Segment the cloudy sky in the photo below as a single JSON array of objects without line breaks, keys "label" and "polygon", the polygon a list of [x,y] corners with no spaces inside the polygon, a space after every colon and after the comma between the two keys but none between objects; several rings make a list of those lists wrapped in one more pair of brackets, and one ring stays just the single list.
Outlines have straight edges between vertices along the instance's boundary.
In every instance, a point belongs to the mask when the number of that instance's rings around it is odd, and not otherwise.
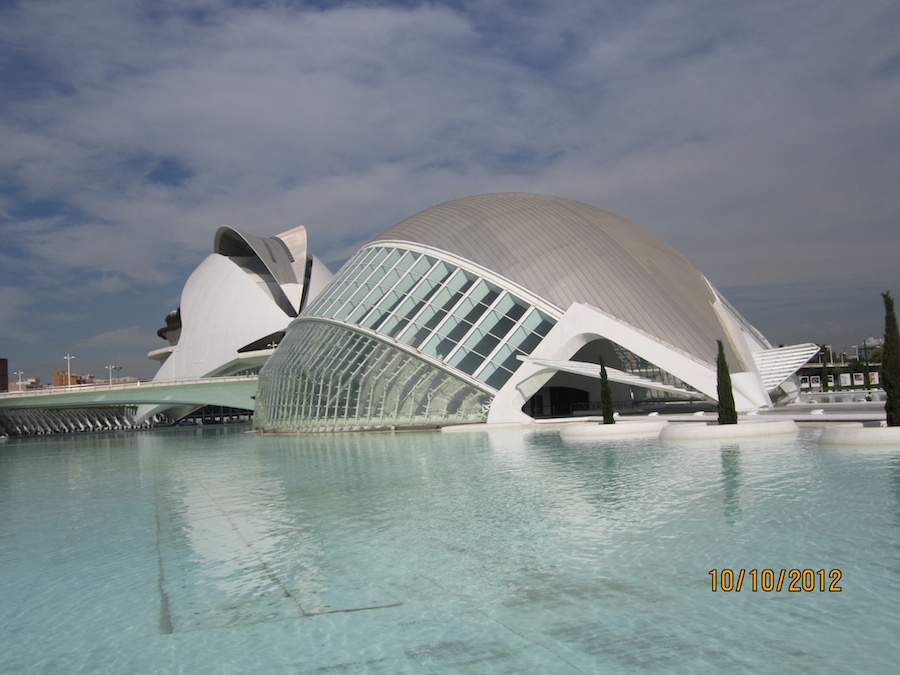
[{"label": "cloudy sky", "polygon": [[156,336],[190,272],[210,253],[215,229],[223,224],[267,236],[303,224],[316,254],[335,270],[362,243],[408,215],[449,199],[486,192],[528,191],[574,198],[614,212],[652,230],[688,257],[772,343],[827,342],[840,349],[883,331],[882,290],[900,296],[900,2],[884,0],[757,0],[750,2],[687,0],[471,0],[375,2],[260,0],[6,0],[0,4],[0,352],[11,369],[47,381],[71,353],[73,371],[106,376],[105,365],[122,365],[124,375],[152,376],[156,369],[145,353],[165,344]]}]

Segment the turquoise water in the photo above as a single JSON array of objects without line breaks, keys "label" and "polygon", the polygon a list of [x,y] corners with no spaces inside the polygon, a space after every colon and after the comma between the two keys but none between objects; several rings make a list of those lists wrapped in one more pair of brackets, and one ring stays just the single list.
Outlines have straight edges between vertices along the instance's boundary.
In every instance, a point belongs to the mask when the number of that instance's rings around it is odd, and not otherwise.
[{"label": "turquoise water", "polygon": [[[207,673],[333,672],[338,673],[895,672],[900,656],[900,452],[818,448],[818,429],[803,429],[799,439],[681,444],[641,441],[563,443],[552,430],[530,433],[520,431],[270,436],[208,428],[7,441],[0,450],[0,672]],[[711,592],[710,569],[840,569],[842,592]]]}]

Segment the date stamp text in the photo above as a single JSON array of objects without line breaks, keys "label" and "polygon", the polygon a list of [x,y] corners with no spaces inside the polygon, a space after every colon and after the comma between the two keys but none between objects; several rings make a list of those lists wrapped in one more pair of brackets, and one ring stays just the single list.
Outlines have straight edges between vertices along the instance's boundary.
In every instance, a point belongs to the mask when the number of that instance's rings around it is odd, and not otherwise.
[{"label": "date stamp text", "polygon": [[709,570],[712,592],[738,592],[745,590],[756,592],[842,592],[840,584],[842,573],[839,569],[751,569],[735,569],[725,568]]}]

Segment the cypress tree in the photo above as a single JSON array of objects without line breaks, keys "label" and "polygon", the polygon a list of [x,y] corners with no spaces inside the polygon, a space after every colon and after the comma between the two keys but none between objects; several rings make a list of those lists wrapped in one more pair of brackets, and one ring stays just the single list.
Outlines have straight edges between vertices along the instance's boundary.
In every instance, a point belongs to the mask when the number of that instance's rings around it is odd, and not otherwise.
[{"label": "cypress tree", "polygon": [[611,391],[609,383],[608,376],[604,360],[601,354],[599,358],[601,368],[600,372],[601,378],[601,405],[604,424],[614,424],[615,422]]},{"label": "cypress tree", "polygon": [[894,302],[889,291],[882,294],[885,308],[885,331],[881,370],[881,378],[887,401],[885,406],[887,426],[900,426],[900,336],[894,308]]},{"label": "cypress tree", "polygon": [[718,349],[717,364],[718,424],[737,424],[738,420],[737,414],[735,406],[730,374],[724,351],[724,347],[721,340],[717,340]]},{"label": "cypress tree", "polygon": [[822,378],[821,387],[823,392],[828,392],[828,350],[826,345],[820,345],[823,366],[822,371]]}]

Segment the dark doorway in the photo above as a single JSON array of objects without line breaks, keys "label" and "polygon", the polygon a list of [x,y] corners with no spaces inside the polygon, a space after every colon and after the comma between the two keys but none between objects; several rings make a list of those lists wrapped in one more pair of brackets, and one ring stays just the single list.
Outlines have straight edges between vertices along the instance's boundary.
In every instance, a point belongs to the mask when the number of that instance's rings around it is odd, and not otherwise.
[{"label": "dark doorway", "polygon": [[588,409],[590,398],[588,391],[569,387],[551,387],[543,388],[523,406],[523,411],[534,417],[564,417],[573,415],[577,411],[584,411]]}]

